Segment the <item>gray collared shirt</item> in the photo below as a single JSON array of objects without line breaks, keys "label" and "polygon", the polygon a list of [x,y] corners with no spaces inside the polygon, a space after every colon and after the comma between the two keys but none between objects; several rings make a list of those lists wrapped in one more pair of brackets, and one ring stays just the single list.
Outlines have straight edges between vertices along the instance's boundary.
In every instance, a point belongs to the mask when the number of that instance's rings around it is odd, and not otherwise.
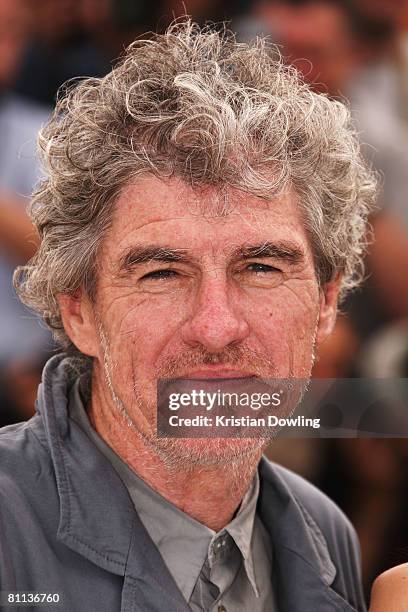
[{"label": "gray collared shirt", "polygon": [[180,510],[147,485],[103,440],[92,427],[87,416],[79,390],[79,379],[71,390],[69,401],[69,416],[79,425],[111,463],[126,487],[142,522],[159,551],[182,594],[194,612],[209,611],[229,611],[273,612],[277,610],[272,585],[272,552],[265,528],[256,512],[259,489],[259,477],[257,471],[236,515],[224,529],[217,533]]}]

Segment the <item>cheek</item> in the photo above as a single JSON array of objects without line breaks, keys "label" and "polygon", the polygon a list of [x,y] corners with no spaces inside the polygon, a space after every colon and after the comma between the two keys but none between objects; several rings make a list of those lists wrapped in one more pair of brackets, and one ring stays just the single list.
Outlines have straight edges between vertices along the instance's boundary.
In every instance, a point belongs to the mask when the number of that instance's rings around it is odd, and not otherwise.
[{"label": "cheek", "polygon": [[185,317],[185,312],[187,308],[186,300],[180,300],[178,295],[172,294],[164,297],[152,295],[144,296],[130,295],[116,301],[115,305],[107,310],[105,318],[108,322],[110,331],[109,336],[112,349],[121,363],[132,360],[139,367],[147,369],[154,364],[163,349],[170,341],[181,325]]},{"label": "cheek", "polygon": [[289,287],[280,287],[262,300],[253,300],[248,309],[250,316],[250,324],[253,334],[267,351],[271,353],[277,362],[283,364],[289,361],[294,365],[306,365],[311,362],[318,315],[318,303],[311,291],[295,291]]}]

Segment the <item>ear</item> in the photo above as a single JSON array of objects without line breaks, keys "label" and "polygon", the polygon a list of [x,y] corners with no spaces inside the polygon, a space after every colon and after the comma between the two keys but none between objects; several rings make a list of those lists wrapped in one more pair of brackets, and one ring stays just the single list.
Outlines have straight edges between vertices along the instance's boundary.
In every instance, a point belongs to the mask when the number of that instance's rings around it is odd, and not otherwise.
[{"label": "ear", "polygon": [[341,282],[341,275],[337,275],[336,278],[326,283],[321,287],[320,292],[319,318],[318,320],[316,341],[318,346],[325,341],[332,331],[335,324],[337,312],[338,298]]},{"label": "ear", "polygon": [[83,354],[95,357],[97,356],[98,338],[93,308],[88,296],[82,288],[78,288],[73,294],[58,294],[57,299],[59,304],[61,316],[65,331],[72,342]]}]

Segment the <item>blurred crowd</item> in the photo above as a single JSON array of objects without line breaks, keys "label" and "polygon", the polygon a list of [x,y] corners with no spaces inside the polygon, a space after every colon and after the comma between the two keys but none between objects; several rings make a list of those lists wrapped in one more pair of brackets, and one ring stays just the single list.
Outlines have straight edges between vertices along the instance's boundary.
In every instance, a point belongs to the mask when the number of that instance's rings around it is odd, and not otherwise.
[{"label": "blurred crowd", "polygon": [[[0,426],[31,417],[42,365],[56,349],[47,329],[17,301],[12,285],[13,269],[28,260],[35,252],[38,239],[26,213],[29,195],[42,173],[35,152],[37,132],[52,111],[59,88],[70,78],[105,75],[127,44],[143,32],[162,30],[176,17],[188,12],[199,23],[227,21],[242,41],[264,34],[278,45],[285,60],[297,67],[314,89],[349,103],[354,121],[362,139],[364,154],[379,173],[381,185],[377,211],[371,220],[370,243],[367,259],[367,278],[362,288],[347,299],[333,334],[319,352],[314,371],[316,378],[364,377],[369,378],[408,378],[408,0],[166,0],[153,2],[130,0],[0,0],[0,410]],[[271,447],[270,456],[315,481],[343,508],[357,528],[362,543],[364,578],[367,591],[374,576],[384,569],[408,559],[408,534],[404,523],[408,507],[408,440],[378,438],[349,440],[279,440]]]}]

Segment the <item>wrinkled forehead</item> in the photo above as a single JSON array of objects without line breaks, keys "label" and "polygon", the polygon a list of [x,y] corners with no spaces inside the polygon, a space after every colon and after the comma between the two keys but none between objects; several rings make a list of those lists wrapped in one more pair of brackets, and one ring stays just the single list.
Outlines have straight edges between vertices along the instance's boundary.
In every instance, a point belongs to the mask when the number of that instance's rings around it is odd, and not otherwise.
[{"label": "wrinkled forehead", "polygon": [[284,193],[274,194],[267,198],[260,197],[225,184],[217,185],[192,186],[180,178],[161,179],[148,175],[131,181],[123,188],[116,202],[114,216],[114,224],[131,220],[133,225],[141,227],[147,223],[175,218],[191,217],[191,221],[202,219],[215,222],[225,219],[230,220],[235,217],[241,217],[245,216],[254,221],[267,217],[274,217],[285,216],[288,220],[301,221],[301,215],[298,205],[296,194],[288,188]]},{"label": "wrinkled forehead", "polygon": [[295,194],[289,191],[268,200],[228,186],[209,186],[194,188],[181,179],[175,178],[164,180],[149,176],[130,182],[122,191],[116,202],[111,227],[102,247],[102,251],[111,263],[126,260],[127,256],[140,258],[140,253],[169,251],[181,251],[193,260],[209,257],[215,260],[232,257],[233,253],[258,250],[266,244],[275,252],[291,252],[306,262],[313,259],[309,241]]}]

